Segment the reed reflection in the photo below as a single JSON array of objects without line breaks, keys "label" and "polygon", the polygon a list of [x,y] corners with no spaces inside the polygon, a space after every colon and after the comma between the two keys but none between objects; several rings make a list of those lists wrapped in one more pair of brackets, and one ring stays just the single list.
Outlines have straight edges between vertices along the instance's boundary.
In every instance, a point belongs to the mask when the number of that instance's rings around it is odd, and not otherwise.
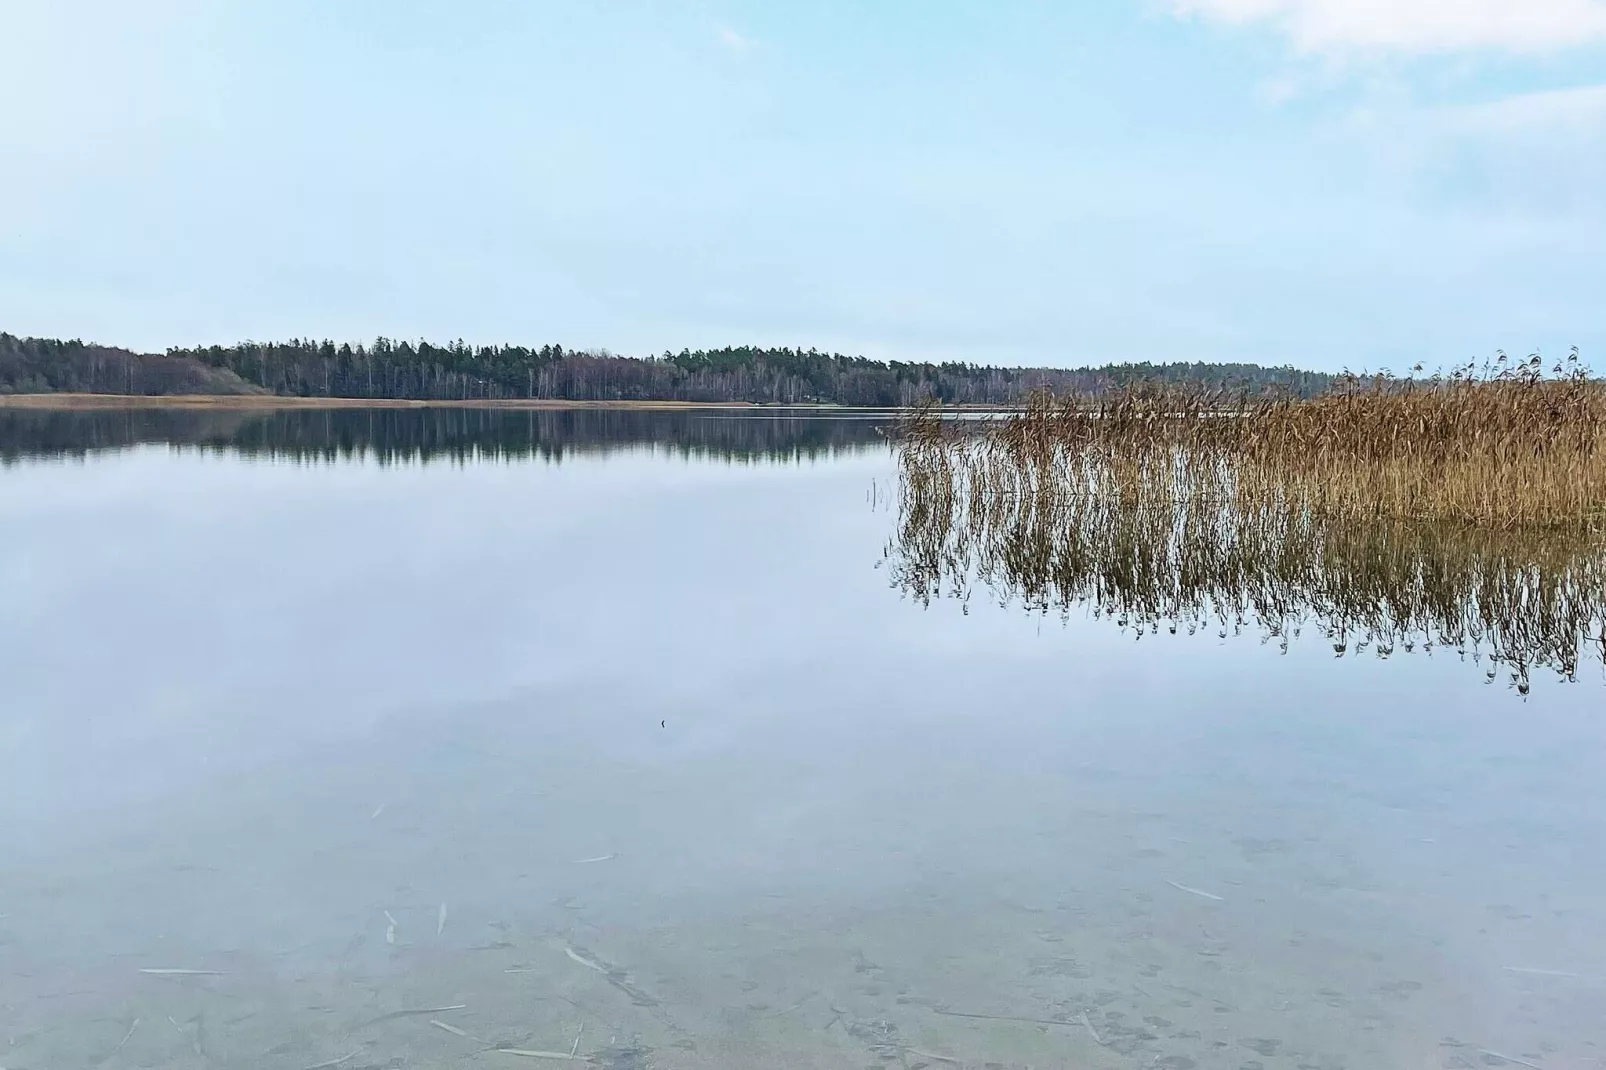
[{"label": "reed reflection", "polygon": [[899,441],[899,526],[886,551],[893,585],[924,605],[945,597],[966,603],[980,594],[1039,613],[1067,615],[1080,606],[1140,638],[1157,633],[1255,634],[1287,651],[1290,641],[1315,628],[1339,655],[1389,657],[1406,652],[1452,653],[1525,695],[1534,669],[1548,669],[1567,681],[1606,655],[1606,560],[1600,536],[1583,527],[1513,528],[1375,517],[1368,521],[1322,512],[1296,494],[1235,493],[1206,457],[1144,458],[1141,471],[1127,455],[1078,452],[1041,467],[995,445],[1010,435],[1002,426],[980,433],[927,425]]}]

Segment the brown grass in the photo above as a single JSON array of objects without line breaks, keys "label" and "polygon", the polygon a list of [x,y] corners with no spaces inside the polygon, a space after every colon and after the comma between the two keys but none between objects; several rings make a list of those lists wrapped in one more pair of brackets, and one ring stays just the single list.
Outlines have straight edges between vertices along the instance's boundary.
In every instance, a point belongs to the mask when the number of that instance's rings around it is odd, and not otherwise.
[{"label": "brown grass", "polygon": [[1239,397],[1145,387],[1094,397],[1037,395],[1023,411],[1006,419],[969,427],[941,420],[931,409],[915,414],[901,429],[906,469],[967,467],[975,490],[1048,499],[1082,495],[1126,501],[1187,497],[1298,507],[1332,519],[1452,521],[1490,527],[1601,527],[1606,515],[1606,384],[1568,369],[1558,378],[1544,379],[1527,363],[1518,370],[1387,384],[1353,382],[1336,394],[1304,401]]},{"label": "brown grass", "polygon": [[1508,666],[1516,687],[1527,690],[1529,667],[1543,664],[1570,678],[1588,651],[1605,657],[1606,599],[1606,459],[1599,450],[1606,425],[1606,387],[1580,375],[1544,380],[1526,372],[1402,384],[1350,384],[1342,393],[1310,401],[1226,398],[1142,388],[1103,398],[1037,398],[1021,413],[990,421],[945,421],[929,410],[908,418],[897,439],[901,476],[901,523],[888,552],[895,584],[917,599],[968,598],[979,588],[1045,613],[1086,605],[1142,635],[1166,629],[1237,631],[1252,625],[1284,646],[1302,628],[1319,627],[1338,653],[1446,647]]}]

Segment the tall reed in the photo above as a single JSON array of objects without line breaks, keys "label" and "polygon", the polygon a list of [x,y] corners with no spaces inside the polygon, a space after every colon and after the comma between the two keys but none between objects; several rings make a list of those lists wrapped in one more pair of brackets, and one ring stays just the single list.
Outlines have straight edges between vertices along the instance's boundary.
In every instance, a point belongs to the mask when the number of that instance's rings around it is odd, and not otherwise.
[{"label": "tall reed", "polygon": [[963,424],[924,410],[907,420],[897,438],[902,488],[898,534],[888,549],[895,584],[922,601],[946,595],[969,599],[978,587],[1046,613],[1084,604],[1142,633],[1167,628],[1239,630],[1252,623],[1283,644],[1303,627],[1319,627],[1338,652],[1446,647],[1508,665],[1522,691],[1531,666],[1545,665],[1570,678],[1590,651],[1606,657],[1605,459],[1599,447],[1606,424],[1606,390],[1581,374],[1541,379],[1529,364],[1517,373],[1466,374],[1418,383],[1352,383],[1343,392],[1311,401],[1232,398],[1141,388],[1102,398],[1035,397],[1022,413]]},{"label": "tall reed", "polygon": [[918,411],[900,430],[905,455],[921,464],[974,466],[991,492],[1031,494],[1046,500],[1084,494],[1121,501],[1180,496],[1298,506],[1330,518],[1456,521],[1490,527],[1599,527],[1606,523],[1606,385],[1578,370],[1576,350],[1553,379],[1540,376],[1535,357],[1513,369],[1500,365],[1480,376],[1469,369],[1427,380],[1351,381],[1332,394],[1309,400],[1235,396],[1144,385],[1106,395],[1033,395],[1024,410],[1000,420],[967,427],[943,422],[933,410]]}]

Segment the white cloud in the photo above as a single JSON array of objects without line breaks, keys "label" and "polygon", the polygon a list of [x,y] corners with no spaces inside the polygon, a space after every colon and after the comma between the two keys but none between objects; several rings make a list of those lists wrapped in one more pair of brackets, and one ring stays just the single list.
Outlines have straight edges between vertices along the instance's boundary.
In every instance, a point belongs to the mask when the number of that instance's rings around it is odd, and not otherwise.
[{"label": "white cloud", "polygon": [[1359,109],[1350,115],[1349,134],[1371,150],[1369,155],[1390,174],[1408,182],[1437,205],[1454,202],[1488,215],[1547,221],[1571,228],[1578,237],[1597,232],[1606,214],[1606,84],[1520,93],[1484,102],[1398,109]]},{"label": "white cloud", "polygon": [[1429,114],[1429,126],[1437,125],[1444,141],[1458,145],[1476,162],[1494,187],[1518,192],[1535,207],[1554,212],[1583,212],[1596,221],[1606,209],[1606,84],[1565,89],[1522,93],[1485,103],[1437,109]]},{"label": "white cloud", "polygon": [[1301,93],[1301,85],[1293,77],[1283,75],[1264,80],[1257,87],[1257,95],[1262,102],[1274,107],[1294,100]]},{"label": "white cloud", "polygon": [[1467,136],[1511,136],[1568,137],[1575,140],[1606,141],[1606,84],[1555,90],[1522,93],[1486,103],[1439,109],[1438,114],[1447,131]]},{"label": "white cloud", "polygon": [[734,29],[728,26],[721,25],[716,27],[718,38],[722,44],[734,51],[743,52],[751,47],[752,41]]},{"label": "white cloud", "polygon": [[1606,41],[1606,0],[1169,0],[1175,13],[1233,24],[1270,24],[1287,36],[1299,52],[1314,53],[1380,52],[1431,53],[1483,50],[1517,53],[1543,53]]}]

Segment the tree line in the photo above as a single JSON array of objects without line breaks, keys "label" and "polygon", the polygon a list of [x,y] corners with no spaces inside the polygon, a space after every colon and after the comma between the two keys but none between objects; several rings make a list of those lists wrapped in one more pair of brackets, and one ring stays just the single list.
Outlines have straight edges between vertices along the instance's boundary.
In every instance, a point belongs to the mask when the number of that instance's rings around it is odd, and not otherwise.
[{"label": "tree line", "polygon": [[0,335],[0,392],[199,393],[264,392],[289,396],[443,400],[671,400],[691,402],[822,403],[861,406],[907,406],[930,398],[946,404],[1001,404],[1019,400],[1035,389],[1087,392],[1143,380],[1256,392],[1272,389],[1306,397],[1324,391],[1332,380],[1327,374],[1252,364],[1144,363],[1073,369],[996,367],[966,363],[883,361],[810,349],[746,346],[672,352],[645,358],[544,346],[444,344],[379,338],[367,345],[294,338],[289,341],[171,349],[158,356],[74,342]]},{"label": "tree line", "polygon": [[88,393],[145,395],[266,393],[262,388],[242,380],[231,372],[179,356],[135,353],[121,348],[52,339],[20,338],[0,331],[0,394],[41,393]]}]

